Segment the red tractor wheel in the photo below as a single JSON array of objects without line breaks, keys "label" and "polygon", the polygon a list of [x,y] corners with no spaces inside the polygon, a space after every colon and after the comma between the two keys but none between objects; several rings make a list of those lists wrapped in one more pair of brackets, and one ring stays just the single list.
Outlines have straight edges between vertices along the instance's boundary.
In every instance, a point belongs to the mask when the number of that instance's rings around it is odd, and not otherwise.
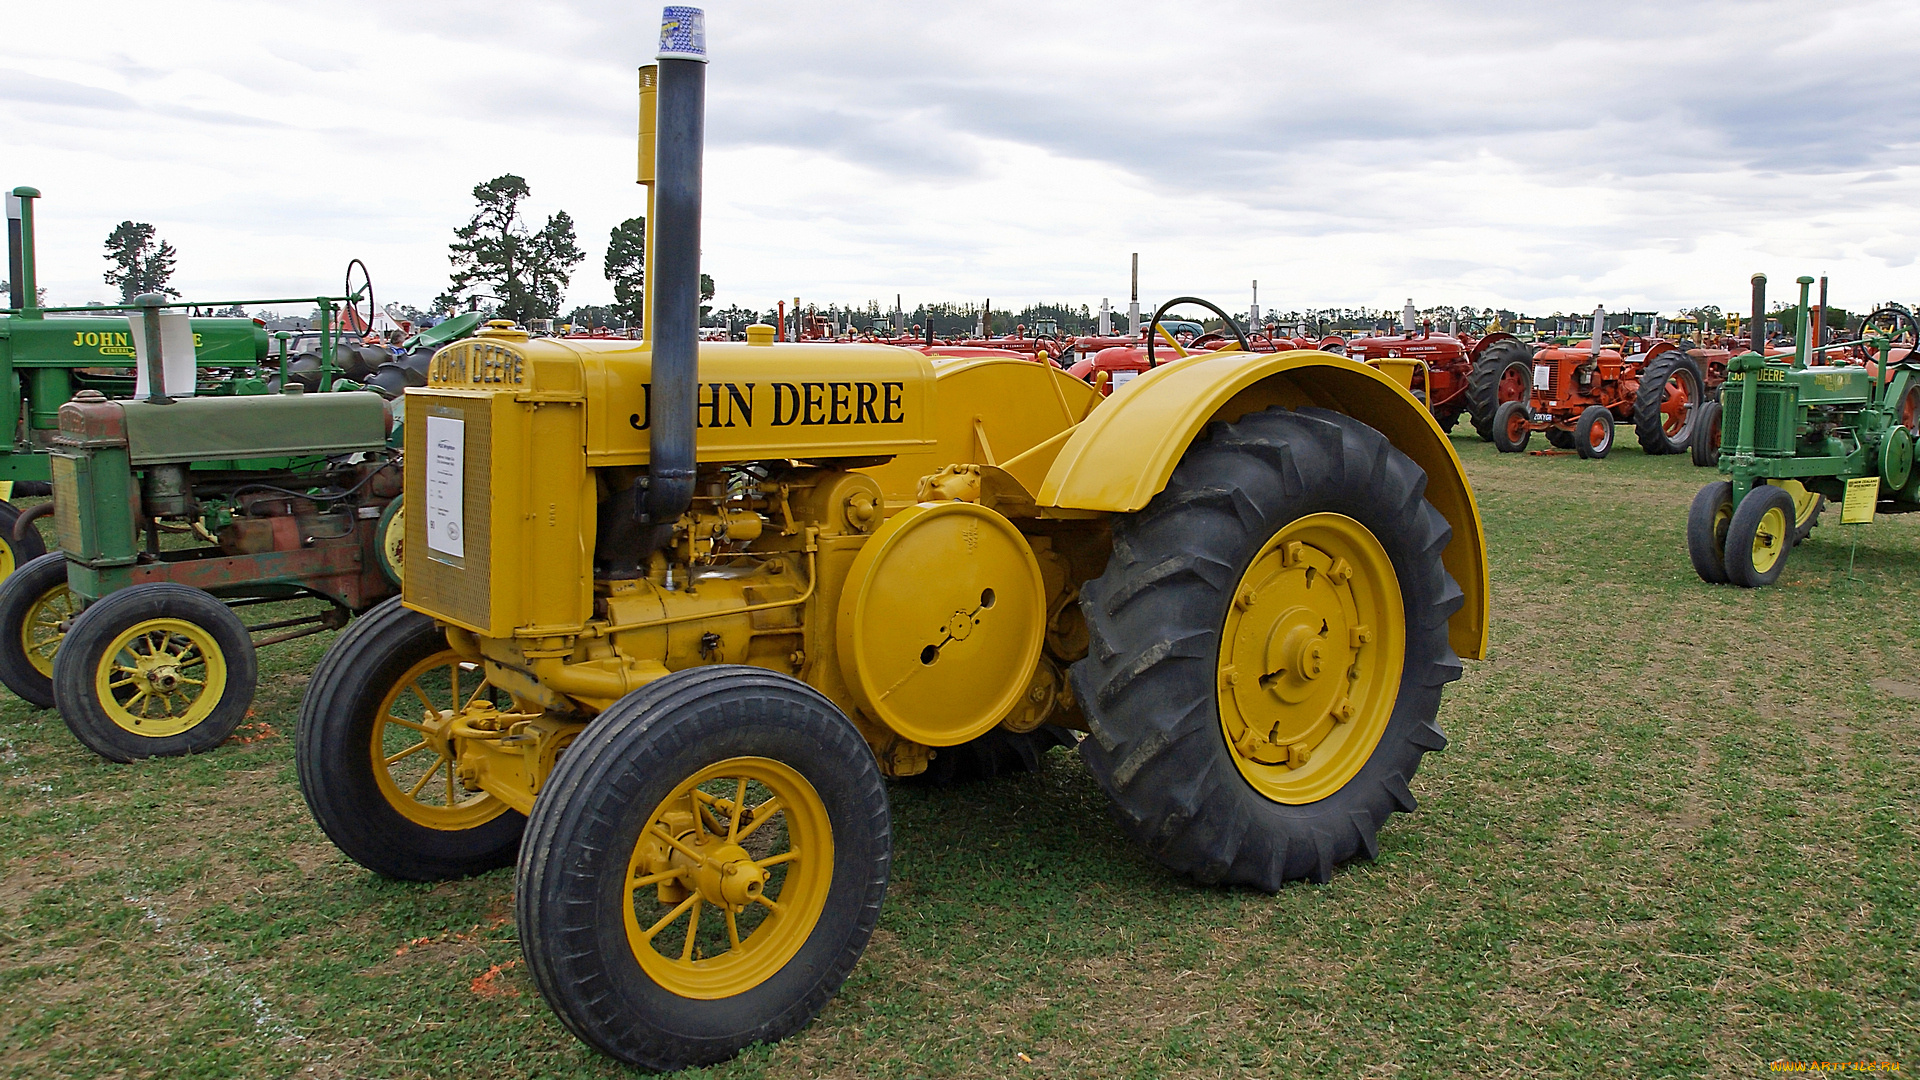
[{"label": "red tractor wheel", "polygon": [[1633,409],[1635,432],[1641,446],[1647,454],[1669,454],[1683,452],[1688,448],[1693,426],[1705,401],[1704,381],[1698,364],[1688,353],[1675,349],[1659,354],[1648,362],[1640,379]]},{"label": "red tractor wheel", "polygon": [[1509,401],[1503,403],[1496,409],[1492,429],[1492,442],[1501,453],[1518,453],[1524,451],[1531,437],[1532,432],[1528,404],[1523,401]]},{"label": "red tractor wheel", "polygon": [[1532,351],[1520,341],[1499,341],[1485,349],[1476,360],[1467,380],[1466,393],[1469,412],[1477,432],[1486,440],[1494,441],[1495,413],[1502,404],[1510,402],[1528,402],[1532,391]]},{"label": "red tractor wheel", "polygon": [[1608,455],[1614,440],[1614,419],[1610,411],[1604,406],[1594,405],[1583,411],[1573,430],[1573,439],[1575,448],[1580,457],[1588,459],[1603,459]]}]

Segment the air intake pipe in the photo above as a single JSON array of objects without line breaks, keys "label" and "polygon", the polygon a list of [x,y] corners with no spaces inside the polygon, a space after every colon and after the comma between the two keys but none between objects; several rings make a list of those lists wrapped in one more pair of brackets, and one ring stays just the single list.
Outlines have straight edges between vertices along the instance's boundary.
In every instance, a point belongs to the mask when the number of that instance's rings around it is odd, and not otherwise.
[{"label": "air intake pipe", "polygon": [[663,9],[658,67],[657,149],[653,220],[649,225],[655,247],[652,306],[651,427],[647,491],[637,508],[645,533],[646,552],[671,545],[673,525],[690,507],[695,482],[701,204],[706,50],[703,9],[670,5]]}]

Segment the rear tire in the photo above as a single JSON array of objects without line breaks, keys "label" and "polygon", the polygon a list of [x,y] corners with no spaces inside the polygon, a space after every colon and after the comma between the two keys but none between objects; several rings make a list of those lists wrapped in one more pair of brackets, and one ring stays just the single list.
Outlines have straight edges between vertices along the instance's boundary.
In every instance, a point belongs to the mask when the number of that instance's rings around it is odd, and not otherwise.
[{"label": "rear tire", "polygon": [[1695,495],[1689,510],[1687,537],[1689,557],[1698,576],[1707,583],[1720,584],[1729,583],[1724,555],[1727,531],[1732,516],[1731,481],[1716,481],[1705,486]]},{"label": "rear tire", "polygon": [[[448,763],[436,748],[430,766],[423,752],[392,764],[384,759],[407,748],[413,738],[400,733],[429,719],[413,694],[424,694],[435,710],[452,709],[480,687],[481,675],[451,652],[443,631],[426,615],[403,608],[397,596],[371,608],[336,639],[313,674],[302,701],[296,736],[296,763],[300,789],[318,825],[349,858],[378,874],[402,880],[433,881],[481,873],[513,863],[526,818],[488,796],[464,793],[457,787],[442,800]],[[424,775],[426,779],[413,794],[402,790]]]},{"label": "rear tire", "polygon": [[1731,583],[1748,589],[1774,584],[1784,567],[1792,548],[1795,529],[1795,509],[1792,497],[1783,489],[1769,485],[1756,485],[1734,511],[1728,527],[1724,550],[1727,579]]},{"label": "rear tire", "polygon": [[1529,406],[1525,401],[1510,401],[1501,404],[1495,413],[1492,442],[1501,453],[1519,453],[1525,450],[1532,436]]},{"label": "rear tire", "polygon": [[1467,404],[1475,429],[1483,440],[1493,441],[1496,424],[1495,414],[1500,405],[1509,401],[1529,401],[1532,390],[1532,350],[1518,341],[1500,341],[1486,348],[1475,362],[1468,376],[1466,387]]},{"label": "rear tire", "polygon": [[[872,752],[851,722],[823,696],[796,679],[757,668],[709,666],[674,673],[622,698],[583,731],[547,779],[530,819],[519,862],[515,917],[530,975],[562,1022],[581,1040],[622,1061],[662,1072],[719,1062],[752,1043],[776,1041],[807,1025],[832,998],[859,958],[878,920],[890,870],[891,839],[886,791]],[[759,889],[782,908],[771,916],[744,900],[737,928],[717,929],[730,908],[705,897],[734,874],[724,869],[702,884],[659,879],[691,861],[689,849],[750,874],[746,862],[777,856],[783,840],[793,861],[770,869]],[[740,836],[738,852],[726,853],[738,820],[757,819],[767,797],[778,798],[781,829]],[[832,857],[809,865],[808,854],[826,848]],[[692,903],[684,932],[676,914]],[[677,837],[683,846],[671,847],[657,835]],[[704,813],[692,791],[707,792]]]},{"label": "rear tire", "polygon": [[1604,459],[1609,453],[1614,440],[1615,424],[1611,412],[1603,406],[1594,405],[1584,410],[1576,422],[1572,432],[1574,447],[1579,456],[1584,459]]},{"label": "rear tire", "polygon": [[1718,400],[1707,401],[1696,416],[1688,445],[1692,463],[1699,467],[1713,467],[1717,465],[1721,438],[1722,405]]},{"label": "rear tire", "polygon": [[[1641,376],[1633,410],[1635,433],[1641,448],[1648,454],[1674,454],[1689,450],[1694,426],[1698,423],[1706,398],[1702,373],[1695,359],[1683,351],[1675,349],[1660,354],[1648,362]],[[1675,408],[1682,409],[1676,424]],[[1679,395],[1679,403],[1671,400]]]},{"label": "rear tire", "polygon": [[70,624],[77,614],[77,601],[67,587],[67,561],[63,552],[54,552],[36,558],[0,582],[0,681],[22,699],[41,709],[54,705],[52,675],[54,659],[64,632],[59,629],[60,623]]},{"label": "rear tire", "polygon": [[[1442,686],[1462,673],[1448,639],[1448,619],[1465,598],[1440,561],[1451,534],[1446,520],[1424,498],[1427,475],[1376,431],[1351,417],[1319,409],[1273,409],[1212,427],[1186,451],[1164,490],[1138,513],[1115,516],[1112,561],[1081,597],[1093,644],[1070,680],[1091,729],[1079,749],[1125,831],[1168,868],[1210,882],[1245,884],[1272,892],[1293,878],[1328,882],[1337,863],[1377,852],[1377,831],[1391,813],[1416,808],[1408,785],[1424,754],[1447,745],[1435,720]],[[1324,755],[1316,773],[1306,752],[1260,771],[1248,761],[1277,747],[1246,728],[1247,749],[1228,741],[1223,702],[1256,699],[1295,676],[1278,673],[1244,681],[1221,658],[1243,653],[1236,625],[1270,609],[1293,601],[1290,588],[1254,580],[1277,549],[1292,580],[1365,598],[1371,611],[1390,583],[1397,601],[1367,638],[1360,627],[1305,632],[1299,658],[1312,646],[1310,679],[1320,679],[1323,667],[1348,681],[1346,729],[1336,719],[1324,742],[1304,749]],[[1357,555],[1343,571],[1312,572],[1332,545],[1309,530],[1303,543],[1280,543],[1304,527],[1335,520],[1370,537],[1378,558]],[[1395,642],[1400,650],[1397,682],[1378,680]],[[1279,597],[1260,602],[1254,585]],[[1370,749],[1359,735],[1378,730]],[[1272,736],[1293,723],[1284,715]]]},{"label": "rear tire", "polygon": [[96,600],[76,617],[54,656],[52,682],[55,704],[77,739],[101,756],[122,763],[158,756],[176,756],[207,751],[221,745],[244,718],[252,702],[257,678],[257,661],[249,631],[234,612],[204,590],[172,583],[149,583],[121,589]]}]

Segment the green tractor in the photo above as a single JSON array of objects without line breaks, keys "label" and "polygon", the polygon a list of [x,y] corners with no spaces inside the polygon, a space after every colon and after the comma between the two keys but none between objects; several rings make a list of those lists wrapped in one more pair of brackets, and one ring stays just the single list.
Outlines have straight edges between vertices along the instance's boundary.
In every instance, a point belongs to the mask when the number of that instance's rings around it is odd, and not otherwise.
[{"label": "green tractor", "polygon": [[[156,294],[135,298],[132,315],[81,308],[41,308],[35,302],[31,188],[18,188],[8,197],[13,306],[0,315],[0,393],[23,419],[10,446],[0,446],[0,479],[50,481],[51,499],[24,512],[0,502],[0,682],[34,705],[56,706],[84,745],[117,761],[202,751],[222,743],[247,713],[256,680],[255,648],[344,625],[349,617],[398,591],[404,524],[399,463],[400,391],[424,382],[432,349],[474,331],[478,314],[451,321],[394,347],[356,339],[338,327],[368,328],[374,312],[370,282],[349,283],[342,295],[242,302],[316,304],[322,327],[309,347],[290,346],[286,332],[270,359],[268,332],[252,318],[194,318],[186,304]],[[266,620],[245,624],[235,611],[298,600],[323,600],[321,611],[274,609]],[[52,513],[62,550],[47,555],[33,520]]]},{"label": "green tractor", "polygon": [[[1912,314],[1900,307],[1881,308],[1867,317],[1860,341],[1815,347],[1810,338],[1809,290],[1815,279],[1802,276],[1798,307],[1783,313],[1798,317],[1793,353],[1767,357],[1751,351],[1731,358],[1720,401],[1718,467],[1730,478],[1705,485],[1692,501],[1688,524],[1688,551],[1694,567],[1702,580],[1751,588],[1771,584],[1779,577],[1790,550],[1810,533],[1826,500],[1843,500],[1847,516],[1920,510],[1920,475],[1914,470],[1914,438],[1920,431],[1920,366],[1912,352],[1920,327]],[[1765,326],[1765,275],[1753,276],[1753,326]]]}]

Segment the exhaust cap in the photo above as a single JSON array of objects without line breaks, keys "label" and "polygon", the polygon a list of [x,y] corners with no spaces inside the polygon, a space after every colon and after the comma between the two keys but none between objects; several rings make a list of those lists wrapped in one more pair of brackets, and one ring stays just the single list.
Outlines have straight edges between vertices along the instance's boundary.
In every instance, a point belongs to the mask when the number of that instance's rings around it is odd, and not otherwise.
[{"label": "exhaust cap", "polygon": [[708,59],[707,52],[704,9],[691,6],[669,5],[663,8],[659,50],[655,58],[662,60],[672,59],[689,60],[705,63]]}]

